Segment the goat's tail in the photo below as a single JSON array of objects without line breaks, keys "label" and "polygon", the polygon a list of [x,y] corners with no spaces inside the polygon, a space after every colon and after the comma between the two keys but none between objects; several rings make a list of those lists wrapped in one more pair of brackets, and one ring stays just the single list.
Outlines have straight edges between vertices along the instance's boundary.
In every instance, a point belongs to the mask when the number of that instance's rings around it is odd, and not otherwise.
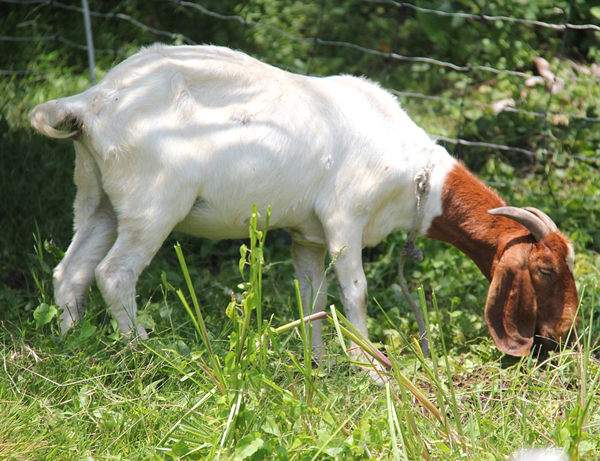
[{"label": "goat's tail", "polygon": [[30,122],[33,128],[41,134],[54,138],[72,138],[79,134],[83,128],[83,115],[85,112],[85,103],[79,95],[50,101],[36,106],[30,114]]}]

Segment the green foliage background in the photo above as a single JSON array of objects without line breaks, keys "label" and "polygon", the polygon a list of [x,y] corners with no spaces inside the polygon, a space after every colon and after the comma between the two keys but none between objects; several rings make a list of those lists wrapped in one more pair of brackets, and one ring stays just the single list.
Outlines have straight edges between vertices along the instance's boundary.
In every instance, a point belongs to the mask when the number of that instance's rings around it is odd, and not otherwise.
[{"label": "green foliage background", "polygon": [[[326,76],[341,73],[366,76],[392,90],[414,94],[397,96],[414,120],[432,134],[535,151],[535,156],[490,147],[446,144],[449,149],[515,206],[535,206],[549,213],[576,245],[576,277],[585,305],[596,318],[600,307],[592,299],[600,272],[600,161],[600,83],[592,73],[600,55],[600,32],[593,29],[556,30],[519,22],[441,16],[386,1],[342,0],[291,1],[287,0],[205,0],[195,2],[213,15],[181,1],[90,0],[90,9],[101,14],[92,17],[98,78],[141,47],[153,43],[210,43],[240,49],[271,64],[295,72]],[[49,351],[63,350],[52,308],[51,270],[67,248],[72,234],[73,152],[72,142],[51,140],[33,134],[26,117],[35,104],[86,90],[90,85],[84,24],[78,1],[61,8],[57,2],[0,2],[0,338],[7,352],[28,343]],[[187,357],[200,352],[199,340],[173,289],[184,283],[172,243],[180,240],[211,336],[224,353],[233,327],[224,311],[239,283],[239,242],[217,242],[193,239],[177,234],[172,236],[138,283],[140,315],[163,346]],[[422,240],[425,262],[408,264],[406,274],[413,288],[423,284],[429,300],[434,290],[442,309],[440,318],[433,317],[434,334],[445,338],[466,383],[472,381],[471,373],[492,374],[479,368],[499,358],[481,318],[488,285],[473,263],[456,250],[439,242]],[[369,304],[371,337],[393,347],[406,347],[406,339],[397,332],[416,333],[418,329],[396,282],[397,259],[404,236],[396,235],[364,253],[370,296],[376,297],[396,329],[392,328],[374,301]],[[413,5],[439,11],[526,19],[556,24],[600,24],[598,6],[586,0],[529,2],[514,0],[475,2],[464,0],[422,1]],[[296,317],[288,239],[284,235],[272,233],[267,240],[263,278],[264,317],[279,325]],[[78,360],[102,342],[111,343],[98,354],[109,362],[114,355],[111,323],[96,289],[92,287],[90,309],[82,326],[66,339],[69,353]],[[537,76],[534,58],[543,57],[565,85],[553,95],[547,83],[533,83],[522,77],[476,69],[460,71],[421,60],[396,59],[403,56],[429,58],[466,67],[483,66]],[[134,362],[146,406],[166,371],[146,357],[139,366],[135,357],[120,359],[115,365],[119,372],[129,373]],[[98,437],[108,437],[127,417],[111,408],[99,420]],[[372,430],[367,417],[355,437],[382,442],[381,421],[374,421]],[[511,97],[524,113],[505,111],[494,113],[488,105]],[[73,374],[104,373],[95,359],[91,365],[83,360],[73,367]],[[304,417],[314,409],[285,402],[276,411],[296,411]],[[86,389],[78,389],[79,395],[53,390],[86,407]],[[148,437],[154,428],[150,425],[131,431],[131,437]],[[50,373],[60,359],[51,358],[37,371]],[[138,27],[118,14],[132,18],[167,35]],[[30,394],[45,393],[43,384],[32,379]],[[333,277],[329,302],[340,305]],[[600,329],[594,327],[592,343],[598,345]],[[303,444],[315,434],[302,432]],[[250,428],[254,412],[245,414]],[[541,118],[533,113],[556,114]]]},{"label": "green foliage background", "polygon": [[[241,49],[274,65],[297,72],[325,75],[344,73],[368,76],[390,89],[438,98],[399,97],[411,116],[432,134],[511,146],[537,152],[537,157],[485,147],[446,146],[485,179],[500,186],[500,191],[512,204],[537,206],[549,212],[565,232],[575,240],[584,277],[599,270],[600,232],[596,219],[600,204],[597,191],[600,124],[569,116],[573,114],[596,118],[599,114],[599,83],[576,69],[575,64],[589,67],[599,56],[599,32],[591,29],[562,31],[515,22],[440,16],[385,2],[355,0],[302,2],[283,0],[259,0],[244,2],[209,0],[197,3],[220,17],[214,17],[184,3],[132,1],[90,1],[91,10],[101,14],[91,17],[99,77],[142,46],[158,41],[169,43],[211,43]],[[36,306],[36,283],[31,273],[33,233],[64,251],[71,236],[72,176],[73,150],[70,142],[58,142],[32,135],[26,116],[37,103],[82,91],[90,85],[87,58],[83,17],[74,4],[67,9],[46,3],[18,4],[0,2],[0,33],[7,37],[47,37],[38,41],[1,41],[0,68],[4,71],[0,83],[0,133],[3,149],[1,175],[2,220],[0,274],[4,290],[1,296],[11,307],[2,313],[10,318]],[[456,1],[418,1],[415,6],[447,12],[505,16],[554,23],[597,24],[598,12],[584,0],[523,2],[507,0],[483,3]],[[486,287],[463,256],[434,242],[424,242],[428,262],[413,269],[416,283],[432,284],[428,287],[465,298],[465,284],[455,280],[454,265],[463,266],[473,276],[476,297],[483,297]],[[476,70],[462,72],[425,62],[394,59],[388,53],[411,57],[425,57],[462,66],[485,66],[537,75],[532,59],[544,56],[555,73],[566,81],[563,89],[552,96],[546,84],[528,86],[522,77]],[[394,287],[394,263],[387,270],[381,260],[394,261],[397,238],[392,236],[385,245],[365,252],[372,278],[371,293],[381,296]],[[217,274],[228,259],[215,258],[215,251],[227,253],[230,243],[196,242],[180,236],[199,257],[198,266]],[[563,120],[510,112],[495,113],[481,105],[512,97],[520,110],[563,115]],[[169,31],[172,37],[152,33],[116,16],[125,15],[159,31]],[[374,50],[377,54],[365,53],[352,45]],[[273,245],[285,248],[285,241]],[[67,40],[80,46],[69,46]]]}]

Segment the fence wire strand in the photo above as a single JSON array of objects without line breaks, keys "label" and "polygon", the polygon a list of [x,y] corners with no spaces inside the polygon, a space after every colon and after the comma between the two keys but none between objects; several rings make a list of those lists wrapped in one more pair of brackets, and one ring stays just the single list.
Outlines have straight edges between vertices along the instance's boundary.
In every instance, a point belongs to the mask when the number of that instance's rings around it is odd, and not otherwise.
[{"label": "fence wire strand", "polygon": [[465,13],[449,12],[438,10],[423,8],[412,4],[401,2],[397,2],[393,0],[363,0],[369,3],[388,4],[400,8],[408,8],[421,13],[433,14],[438,16],[453,17],[468,19],[490,21],[512,22],[517,23],[551,29],[561,31],[568,29],[579,30],[591,30],[600,31],[600,27],[592,24],[579,25],[571,24],[567,22],[563,24],[553,24],[540,21],[516,18],[505,16],[491,16],[483,14],[479,15]]},{"label": "fence wire strand", "polygon": [[[540,149],[536,152],[527,149],[489,142],[462,140],[462,123],[464,116],[463,108],[467,106],[485,110],[491,110],[495,113],[506,112],[544,119],[546,124],[551,120],[558,117],[592,123],[600,123],[600,118],[573,113],[550,113],[550,104],[552,100],[552,86],[556,83],[531,73],[508,69],[501,69],[472,63],[478,51],[476,46],[467,65],[460,65],[423,56],[406,56],[393,51],[394,42],[387,52],[344,41],[328,40],[320,37],[322,22],[326,0],[321,0],[318,33],[313,37],[301,37],[275,26],[245,18],[239,15],[225,15],[211,10],[196,2],[177,0],[167,0],[173,6],[175,11],[189,8],[209,17],[223,21],[234,21],[245,27],[254,27],[268,30],[295,42],[310,43],[313,49],[317,46],[344,47],[363,53],[391,60],[412,63],[422,63],[465,73],[468,80],[460,100],[434,95],[388,89],[399,97],[429,100],[462,107],[456,139],[445,136],[435,136],[438,140],[458,146],[487,148],[513,152],[534,158],[574,159],[594,164],[600,163],[600,157],[565,154]],[[528,110],[504,105],[499,112],[495,103],[487,103],[470,101],[465,97],[474,71],[519,78],[546,84],[549,88],[549,98],[544,112]],[[566,35],[569,30],[587,30],[600,31],[600,27],[592,24],[575,25],[570,23],[568,14],[563,24],[554,24],[540,21],[502,16],[486,15],[484,6],[480,15],[460,12],[450,12],[420,7],[414,4],[389,0],[363,0],[367,3],[386,5],[399,9],[408,9],[424,14],[461,18],[476,21],[480,23],[497,21],[522,24],[527,26],[544,28],[563,32],[563,50],[566,39]],[[146,32],[173,40],[192,45],[197,44],[193,39],[184,35],[151,27],[128,15],[116,12],[110,13],[90,11],[91,17],[103,20],[117,20],[126,22]],[[35,36],[16,36],[2,35],[0,41],[11,42],[56,42],[81,50],[88,50],[88,46],[59,35]],[[52,7],[83,14],[83,8],[52,0],[0,0],[0,3],[6,3],[15,5]],[[30,76],[53,75],[56,73],[44,73],[23,69],[0,69],[0,76]],[[600,83],[600,78],[584,78],[572,75],[562,79],[566,82],[593,83]],[[93,49],[95,53],[118,55],[124,58],[126,53],[116,49]],[[303,70],[284,65],[274,65],[302,73],[310,73],[310,55],[309,66]],[[542,145],[546,139],[542,138]]]},{"label": "fence wire strand", "polygon": [[[600,26],[592,24],[586,24],[578,25],[569,23],[557,24],[549,23],[541,21],[498,15],[494,16],[482,14],[481,15],[459,12],[450,12],[428,8],[419,7],[419,6],[405,2],[399,2],[392,0],[362,0],[366,3],[380,4],[393,6],[399,8],[407,8],[422,13],[448,17],[454,17],[467,19],[516,23],[561,31],[566,29],[581,30],[589,30],[600,31]],[[223,15],[206,9],[200,5],[189,2],[174,0],[169,0],[170,2],[178,4],[183,4],[187,3],[193,5],[207,14],[215,18],[223,20],[235,19],[242,23],[247,22],[241,16],[231,15]],[[71,9],[78,8],[73,6],[62,4],[53,0],[0,0],[0,3],[16,4],[23,5],[50,4]]]},{"label": "fence wire strand", "polygon": [[[507,75],[526,79],[530,79],[535,76],[529,73],[505,69],[499,69],[489,66],[480,65],[466,66],[422,56],[407,56],[391,52],[385,52],[344,41],[324,40],[317,37],[302,37],[291,34],[278,27],[246,19],[238,15],[223,15],[210,10],[199,4],[192,2],[176,0],[167,0],[178,7],[188,7],[199,11],[208,16],[221,20],[236,21],[245,26],[251,26],[270,30],[290,40],[298,42],[311,42],[322,45],[346,47],[371,55],[409,62],[425,63],[454,70],[458,72],[470,72],[474,70],[500,75]],[[176,40],[181,39],[191,45],[198,44],[190,38],[182,35],[156,29],[141,23],[130,16],[119,13],[102,13],[90,11],[91,16],[107,19],[115,18],[127,21],[145,31]],[[585,78],[572,76],[564,79],[566,81],[589,83],[595,83],[600,82],[600,78]],[[82,8],[53,1],[49,4],[64,9],[82,12]],[[25,0],[10,0],[11,3],[20,3]],[[32,0],[32,3],[48,3],[42,1]],[[469,15],[477,19],[481,16]],[[500,20],[501,16],[493,18]],[[1,3],[9,0],[0,0]],[[452,15],[461,15],[456,12]],[[565,30],[561,28],[555,30]]]}]

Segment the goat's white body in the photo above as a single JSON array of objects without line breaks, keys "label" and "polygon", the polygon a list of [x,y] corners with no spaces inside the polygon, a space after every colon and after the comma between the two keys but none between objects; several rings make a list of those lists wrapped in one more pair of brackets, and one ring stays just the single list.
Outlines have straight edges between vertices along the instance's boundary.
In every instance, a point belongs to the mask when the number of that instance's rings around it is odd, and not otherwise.
[{"label": "goat's white body", "polygon": [[[32,124],[41,132],[56,136],[52,128],[64,113],[76,116],[82,132],[76,141],[77,159],[75,178],[78,190],[75,206],[75,238],[64,260],[55,272],[57,302],[68,312],[62,317],[64,331],[81,315],[65,306],[83,304],[82,298],[94,275],[122,330],[126,331],[135,325],[135,281],[173,228],[200,237],[219,239],[246,237],[251,206],[255,202],[263,217],[268,206],[272,207],[270,227],[287,229],[292,234],[295,269],[303,289],[305,308],[309,305],[310,283],[326,290],[322,267],[325,250],[338,255],[336,269],[346,310],[351,320],[366,334],[366,285],[360,256],[362,247],[374,245],[395,230],[411,228],[415,215],[415,177],[431,159],[435,165],[421,231],[426,232],[433,218],[442,213],[441,198],[444,179],[456,162],[411,121],[392,95],[365,79],[346,76],[321,78],[299,76],[268,66],[242,53],[219,47],[150,47],[111,70],[100,84],[81,94],[45,104],[32,113]],[[324,294],[315,303],[315,309],[325,308]],[[319,331],[314,340],[320,348]]]}]

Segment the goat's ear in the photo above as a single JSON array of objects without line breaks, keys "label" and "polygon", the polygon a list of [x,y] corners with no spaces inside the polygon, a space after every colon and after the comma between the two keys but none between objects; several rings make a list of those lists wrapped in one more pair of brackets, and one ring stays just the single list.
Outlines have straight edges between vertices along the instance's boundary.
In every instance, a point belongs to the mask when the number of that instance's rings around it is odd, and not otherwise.
[{"label": "goat's ear", "polygon": [[485,310],[485,319],[492,337],[498,348],[506,354],[514,356],[522,356],[529,353],[532,345],[536,326],[536,313],[537,309],[535,292],[528,267],[529,249],[524,245],[515,245],[505,251],[494,272],[488,294]]}]

